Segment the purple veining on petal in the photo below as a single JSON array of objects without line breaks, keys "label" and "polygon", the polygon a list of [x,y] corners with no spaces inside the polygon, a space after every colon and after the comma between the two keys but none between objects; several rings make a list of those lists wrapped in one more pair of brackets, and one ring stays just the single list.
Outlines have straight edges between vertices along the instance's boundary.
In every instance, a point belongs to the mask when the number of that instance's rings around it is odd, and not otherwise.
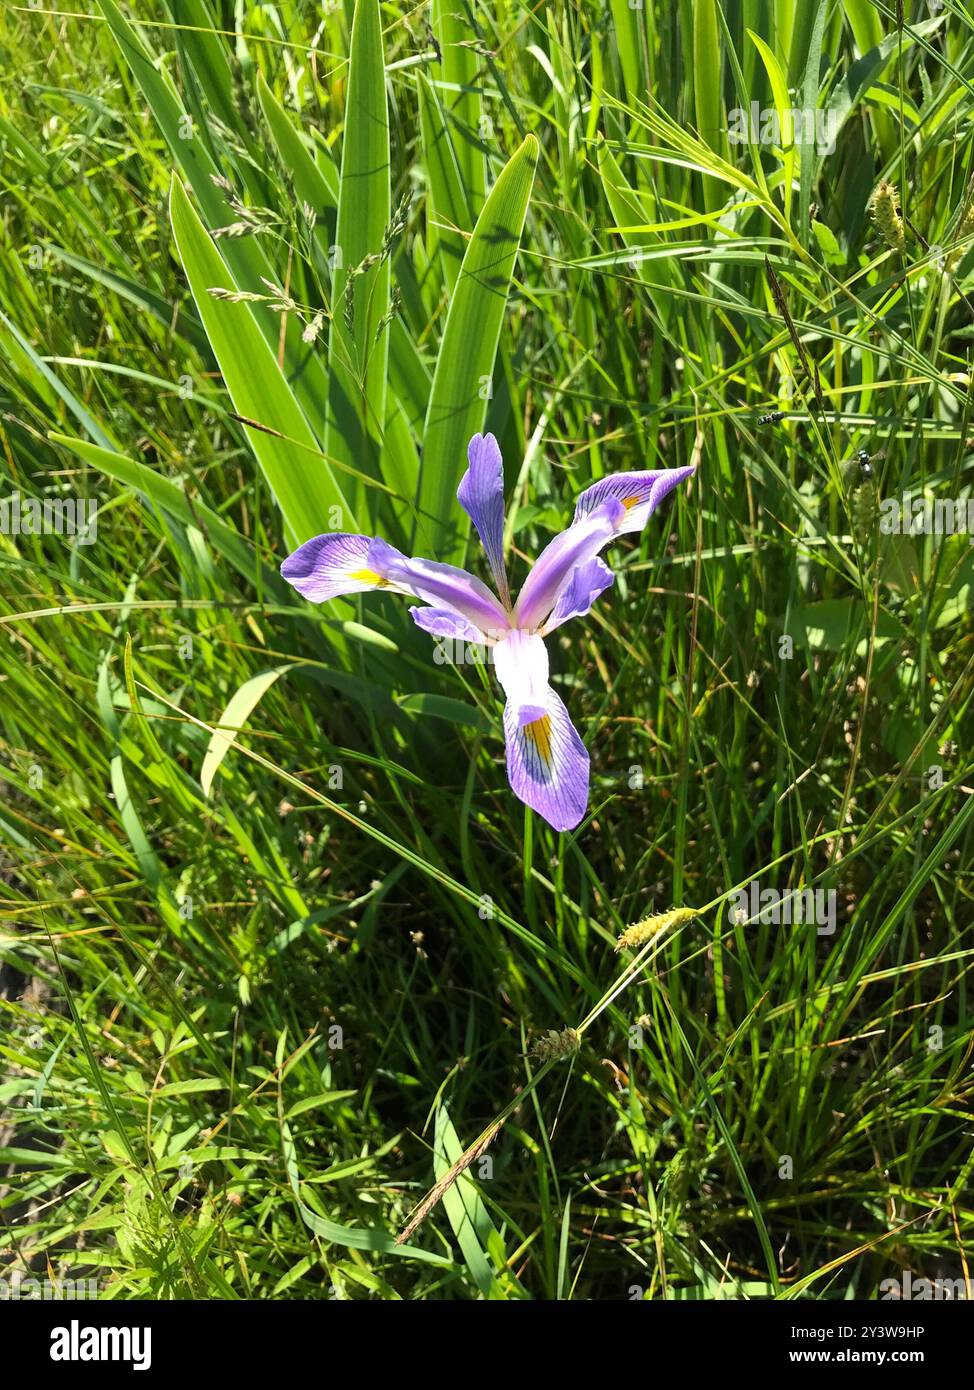
[{"label": "purple veining on petal", "polygon": [[468,448],[468,467],[458,488],[457,497],[478,532],[497,589],[503,602],[509,604],[510,596],[503,555],[504,505],[504,485],[502,457],[494,434],[476,434],[470,441]]},{"label": "purple veining on petal", "polygon": [[516,795],[546,820],[557,831],[567,831],[578,825],[586,813],[589,787],[589,756],[559,696],[549,686],[547,694],[547,710],[540,720],[520,726],[510,702],[505,709],[504,722],[509,783]]},{"label": "purple veining on petal", "polygon": [[334,597],[381,587],[384,580],[382,574],[371,569],[367,557],[373,538],[349,533],[328,533],[310,539],[285,558],[280,568],[281,576],[310,601],[321,602]]},{"label": "purple veining on petal", "polygon": [[608,497],[598,507],[555,537],[542,552],[525,581],[518,598],[514,613],[516,625],[527,630],[539,628],[555,606],[576,568],[589,562],[618,532],[617,528],[625,513],[623,503],[614,497]]},{"label": "purple veining on petal", "polygon": [[574,520],[576,524],[592,513],[609,498],[615,498],[626,508],[616,534],[622,534],[642,530],[655,509],[674,488],[694,473],[694,465],[681,468],[629,473],[612,474],[600,480],[581,493],[576,502]]},{"label": "purple veining on petal", "polygon": [[615,575],[600,557],[596,558],[574,569],[542,631],[546,635],[571,618],[587,614],[596,598],[613,584]]}]

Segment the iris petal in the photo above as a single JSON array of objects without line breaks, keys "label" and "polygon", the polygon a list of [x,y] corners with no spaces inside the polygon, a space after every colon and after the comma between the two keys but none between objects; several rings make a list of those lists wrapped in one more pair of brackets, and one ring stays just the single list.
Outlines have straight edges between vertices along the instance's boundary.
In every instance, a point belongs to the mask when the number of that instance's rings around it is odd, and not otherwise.
[{"label": "iris petal", "polygon": [[408,558],[380,539],[375,539],[369,549],[369,564],[393,583],[433,606],[450,608],[466,618],[486,634],[492,635],[508,630],[508,616],[496,598],[483,582],[458,567],[429,560]]},{"label": "iris petal", "polygon": [[575,525],[591,514],[611,498],[620,502],[624,509],[616,534],[642,531],[658,504],[678,485],[694,473],[694,465],[680,468],[608,475],[581,493],[576,502],[574,518]]},{"label": "iris petal", "polygon": [[617,532],[625,513],[622,503],[614,497],[608,497],[600,505],[555,537],[542,552],[525,581],[515,607],[516,626],[529,630],[539,628],[552,611],[576,568],[589,563]]},{"label": "iris petal", "polygon": [[327,533],[307,541],[285,559],[281,566],[281,575],[303,596],[314,602],[321,602],[341,595],[387,587],[388,579],[371,567],[368,557],[373,538],[350,533]]},{"label": "iris petal", "polygon": [[409,608],[410,614],[418,627],[434,636],[452,638],[466,642],[484,645],[486,641],[485,634],[477,627],[462,616],[450,609],[430,607],[414,607]]},{"label": "iris petal", "polygon": [[596,598],[613,584],[615,576],[612,571],[599,557],[576,567],[573,571],[542,631],[546,635],[571,618],[587,614]]},{"label": "iris petal", "polygon": [[510,597],[503,555],[504,504],[504,485],[502,457],[495,436],[478,434],[470,440],[468,448],[468,468],[458,488],[457,498],[476,528],[487,557],[492,576],[503,601],[508,604]]},{"label": "iris petal", "polygon": [[486,585],[460,568],[421,559],[411,559],[380,538],[341,533],[321,535],[305,543],[282,562],[281,575],[308,599],[318,603],[340,595],[379,589],[408,594],[441,610],[447,610],[465,621],[477,631],[476,641],[499,637],[509,630],[508,615]]},{"label": "iris petal", "polygon": [[513,792],[558,831],[571,830],[581,822],[587,810],[589,783],[589,756],[560,698],[555,691],[547,687],[545,712],[537,719],[522,725],[518,721],[517,712],[509,701],[504,714],[508,778]]}]

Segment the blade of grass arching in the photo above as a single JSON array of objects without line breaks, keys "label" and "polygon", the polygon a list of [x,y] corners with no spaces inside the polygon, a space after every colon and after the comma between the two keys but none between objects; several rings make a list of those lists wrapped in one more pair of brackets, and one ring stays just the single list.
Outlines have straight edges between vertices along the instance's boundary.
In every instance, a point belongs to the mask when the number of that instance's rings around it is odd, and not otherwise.
[{"label": "blade of grass arching", "polygon": [[56,245],[47,247],[51,254],[84,276],[132,303],[139,309],[151,314],[169,331],[181,337],[203,356],[208,353],[209,345],[201,325],[189,310],[177,314],[175,305],[140,283]]},{"label": "blade of grass arching", "polygon": [[[645,214],[632,189],[622,172],[608,143],[600,138],[597,152],[598,166],[602,187],[614,220],[618,227],[631,227],[645,223]],[[674,301],[665,291],[666,284],[683,286],[678,265],[666,258],[648,264],[640,260],[635,267],[636,276],[647,284],[647,293],[663,327],[668,328]],[[625,246],[657,248],[666,243],[662,236],[645,233],[627,232],[623,238]]]},{"label": "blade of grass arching", "polygon": [[[300,1175],[297,1169],[295,1141],[291,1137],[288,1122],[282,1118],[281,1129],[283,1156],[295,1199],[296,1206],[305,1226],[329,1245],[344,1245],[351,1250],[369,1250],[420,1261],[424,1264],[435,1265],[442,1269],[454,1269],[453,1263],[443,1255],[435,1255],[434,1251],[424,1250],[418,1245],[397,1245],[394,1236],[380,1226],[345,1226],[311,1210],[303,1199]],[[308,1201],[319,1201],[313,1187],[307,1187]]]},{"label": "blade of grass arching", "polygon": [[748,34],[760,53],[770,82],[779,124],[783,164],[782,192],[785,221],[790,225],[795,163],[796,159],[794,123],[791,111],[791,100],[788,92],[787,79],[773,51],[763,39],[749,29]]},{"label": "blade of grass arching", "polygon": [[87,431],[95,441],[108,448],[114,442],[93,418],[74,394],[55,374],[34,350],[15,324],[0,309],[0,321],[6,328],[18,348],[57,396],[62,400],[81,427]]},{"label": "blade of grass arching", "polygon": [[342,526],[354,530],[354,517],[327,462],[315,456],[317,443],[268,342],[261,333],[248,304],[214,299],[208,292],[213,285],[235,289],[229,271],[178,181],[173,182],[170,201],[171,217],[178,253],[229,393],[238,413],[281,432],[288,440],[246,426],[251,447],[283,515],[288,541],[300,543],[323,530],[331,507],[341,507]]},{"label": "blade of grass arching", "polygon": [[482,124],[482,97],[478,87],[479,63],[476,45],[480,37],[470,18],[470,8],[461,0],[432,0],[431,26],[443,57],[438,71],[443,83],[439,90],[440,103],[446,115],[462,183],[473,217],[479,215],[486,192],[486,170]]},{"label": "blade of grass arching", "polygon": [[[317,1214],[307,1203],[302,1194],[302,1179],[298,1163],[298,1152],[283,1108],[283,1090],[278,1090],[278,1115],[282,1153],[290,1187],[301,1218],[312,1232],[326,1242],[357,1250],[381,1252],[391,1256],[400,1256],[449,1269],[454,1267],[452,1261],[446,1257],[413,1246],[398,1245],[392,1235],[379,1225],[350,1227]],[[308,1200],[318,1204],[319,1199],[313,1186],[307,1185]]]},{"label": "blade of grass arching", "polygon": [[262,671],[250,678],[234,692],[217,724],[215,732],[211,738],[201,767],[200,782],[204,796],[209,797],[213,781],[223,761],[233,744],[237,733],[250,716],[265,693],[281,675],[294,668],[294,662]]},{"label": "blade of grass arching", "polygon": [[[387,245],[391,213],[389,130],[379,0],[357,0],[352,26],[336,234],[339,259],[334,268],[329,350],[329,385],[325,451],[373,476],[380,475],[382,434],[385,422],[385,400],[389,336],[387,319],[390,297],[390,249]],[[358,511],[358,487],[350,488],[350,500]]]},{"label": "blade of grass arching", "polygon": [[465,253],[438,354],[425,425],[418,506],[423,543],[441,560],[459,559],[464,543],[456,528],[456,489],[465,466],[468,440],[482,428],[514,265],[531,191],[538,154],[538,139],[529,134],[500,174],[485,203]]},{"label": "blade of grass arching", "polygon": [[[212,181],[221,174],[170,84],[160,71],[144,42],[111,0],[98,0],[99,6],[173,156],[191,186],[204,218],[212,228],[224,226],[236,220],[223,190]],[[291,314],[286,321],[284,340],[284,361],[286,374],[307,421],[319,435],[327,389],[327,370],[315,347],[301,342],[301,326]],[[275,269],[254,236],[228,237],[224,244],[224,256],[236,284],[247,291],[264,292],[262,277],[275,280]],[[278,352],[281,333],[280,317],[260,305],[252,316],[274,352]]]},{"label": "blade of grass arching", "polygon": [[213,510],[200,501],[191,501],[176,483],[138,461],[80,439],[52,432],[49,436],[52,442],[72,451],[90,465],[141,494],[184,526],[197,526],[216,550],[250,583],[260,582],[264,592],[282,599],[290,593],[275,571],[263,567],[253,548]]},{"label": "blade of grass arching", "polygon": [[391,1233],[379,1227],[350,1227],[317,1215],[296,1194],[296,1203],[302,1219],[311,1231],[328,1244],[340,1245],[356,1250],[379,1252],[389,1256],[404,1257],[433,1265],[446,1270],[454,1268],[453,1263],[445,1257],[415,1246],[407,1245],[397,1245]]}]

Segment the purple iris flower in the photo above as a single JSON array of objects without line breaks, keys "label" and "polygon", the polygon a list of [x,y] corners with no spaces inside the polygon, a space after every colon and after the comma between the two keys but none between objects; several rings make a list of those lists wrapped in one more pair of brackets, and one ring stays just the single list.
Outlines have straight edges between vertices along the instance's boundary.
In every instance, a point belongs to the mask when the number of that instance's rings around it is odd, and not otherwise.
[{"label": "purple iris flower", "polygon": [[504,718],[508,777],[514,793],[558,831],[573,829],[583,819],[588,803],[589,755],[561,699],[548,683],[549,665],[544,638],[567,620],[587,613],[595,599],[612,584],[614,576],[598,553],[620,535],[641,530],[659,503],[695,470],[691,467],[609,475],[579,494],[572,523],[543,549],[513,603],[503,557],[504,500],[502,459],[495,436],[477,434],[468,446],[468,468],[456,493],[483,544],[496,592],[461,568],[429,560],[409,558],[381,539],[333,532],[310,539],[284,560],[280,574],[313,603],[365,590],[382,590],[409,595],[421,601],[409,611],[419,627],[431,634],[492,647],[495,671],[506,695]]}]

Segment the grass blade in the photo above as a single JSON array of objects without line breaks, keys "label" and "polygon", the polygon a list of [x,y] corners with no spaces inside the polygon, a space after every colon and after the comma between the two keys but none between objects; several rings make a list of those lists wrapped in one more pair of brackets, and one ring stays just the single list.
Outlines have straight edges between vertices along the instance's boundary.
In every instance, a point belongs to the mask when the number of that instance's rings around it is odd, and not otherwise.
[{"label": "grass blade", "polygon": [[235,289],[228,267],[213,244],[180,184],[174,181],[171,192],[171,217],[177,248],[199,312],[237,413],[280,432],[285,438],[248,428],[247,433],[256,457],[282,513],[289,543],[304,541],[327,527],[330,509],[341,508],[336,529],[355,529],[351,509],[325,460],[320,457],[316,440],[248,304],[214,300],[208,289],[217,286]]},{"label": "grass blade", "polygon": [[457,559],[463,547],[457,528],[455,492],[466,463],[467,441],[483,427],[494,364],[515,261],[532,186],[538,153],[538,140],[529,134],[502,171],[485,204],[465,254],[438,355],[426,420],[419,492],[423,543],[442,560]]},{"label": "grass blade", "polygon": [[[334,456],[378,478],[384,423],[389,332],[386,321],[390,295],[390,263],[385,244],[391,213],[389,136],[379,0],[358,0],[353,20],[336,235],[340,261],[334,269],[329,359],[330,373],[326,449]],[[356,506],[357,487],[350,488],[350,498]]]}]

